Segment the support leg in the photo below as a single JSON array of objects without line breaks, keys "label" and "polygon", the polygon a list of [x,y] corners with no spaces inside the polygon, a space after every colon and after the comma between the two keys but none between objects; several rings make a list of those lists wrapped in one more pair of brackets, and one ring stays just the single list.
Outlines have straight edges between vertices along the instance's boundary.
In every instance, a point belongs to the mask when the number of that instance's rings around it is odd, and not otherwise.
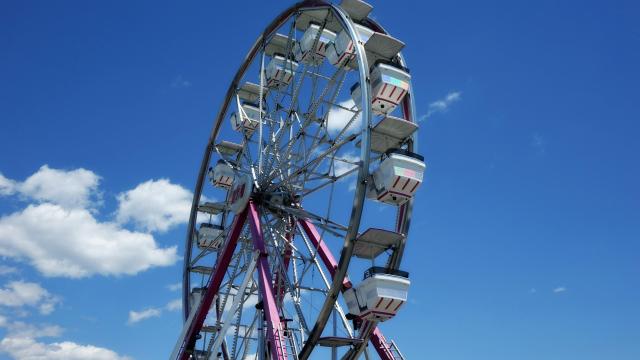
[{"label": "support leg", "polygon": [[181,345],[174,350],[171,359],[186,360],[189,358],[189,351],[194,349],[197,336],[201,328],[208,313],[215,296],[218,292],[226,271],[236,247],[240,235],[248,214],[248,210],[246,209],[234,218],[234,219],[223,249],[220,253],[212,274],[209,279],[205,292],[197,308],[193,310],[195,314],[190,323],[185,324],[188,329],[185,334],[184,338],[181,339]]},{"label": "support leg", "polygon": [[263,307],[267,325],[268,350],[271,354],[272,360],[283,360],[287,359],[286,347],[285,340],[282,335],[282,324],[278,310],[275,296],[272,285],[272,281],[266,248],[262,231],[258,209],[251,200],[248,207],[249,211],[250,228],[252,233],[254,248],[260,252],[260,257],[257,264],[260,289],[262,297]]},{"label": "support leg", "polygon": [[[338,264],[328,247],[319,234],[313,223],[306,219],[299,219],[300,224],[318,252],[319,257],[320,257],[332,276],[333,276]],[[377,327],[371,332],[370,340],[382,360],[394,360],[393,355],[389,349],[388,345],[381,331]],[[343,291],[352,287],[352,284],[346,275],[343,284]],[[366,322],[361,328],[365,328]]]}]

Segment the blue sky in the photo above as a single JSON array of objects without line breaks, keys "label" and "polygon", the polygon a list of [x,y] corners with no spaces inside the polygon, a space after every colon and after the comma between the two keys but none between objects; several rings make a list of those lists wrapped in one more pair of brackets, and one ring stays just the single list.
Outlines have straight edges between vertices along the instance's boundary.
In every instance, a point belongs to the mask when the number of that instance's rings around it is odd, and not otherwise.
[{"label": "blue sky", "polygon": [[[419,145],[428,165],[425,182],[418,193],[404,268],[412,274],[411,302],[396,318],[382,325],[387,337],[395,339],[408,359],[640,359],[640,220],[639,119],[640,7],[632,1],[545,1],[473,1],[373,2],[375,18],[407,45],[404,52],[411,70],[420,125]],[[180,294],[170,286],[179,282],[184,231],[184,212],[213,119],[234,71],[259,32],[286,4],[269,2],[159,2],[7,1],[0,18],[0,224],[0,359],[27,358],[28,351],[69,351],[107,358],[162,359],[169,354],[181,326],[181,315],[171,304]],[[132,262],[125,251],[105,254],[106,243],[130,244],[132,240],[147,257]],[[151,200],[167,211],[137,218],[130,215]],[[77,268],[66,272],[50,260],[70,254]],[[76,192],[59,194],[57,183],[72,180]],[[57,224],[55,214],[76,216]],[[130,321],[147,309],[148,319]]]}]

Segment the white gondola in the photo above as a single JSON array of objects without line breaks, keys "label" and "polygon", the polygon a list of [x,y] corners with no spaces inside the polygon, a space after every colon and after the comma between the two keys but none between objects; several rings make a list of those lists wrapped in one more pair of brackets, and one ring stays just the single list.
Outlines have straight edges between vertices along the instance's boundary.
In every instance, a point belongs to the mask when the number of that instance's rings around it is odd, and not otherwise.
[{"label": "white gondola", "polygon": [[358,236],[354,245],[353,255],[360,258],[373,260],[378,256],[388,250],[398,245],[404,237],[403,234],[387,230],[375,228],[370,228]]},{"label": "white gondola", "polygon": [[206,202],[198,205],[198,211],[211,215],[217,215],[222,213],[227,210],[228,210],[228,204],[225,202]]},{"label": "white gondola", "polygon": [[388,272],[385,268],[377,267],[371,267],[365,274],[365,279],[356,287],[348,289],[344,293],[344,297],[350,313],[358,318],[366,320],[379,321],[383,322],[395,316],[401,307],[407,301],[410,282],[408,278],[408,273],[401,271],[394,271]]},{"label": "white gondola", "polygon": [[232,167],[226,162],[222,160],[219,160],[215,167],[209,169],[209,177],[211,182],[214,186],[223,188],[227,189],[231,187],[233,183],[235,177],[235,173]]},{"label": "white gondola", "polygon": [[[239,112],[234,112],[231,116],[230,120],[232,125],[232,128],[236,131],[245,131],[249,137],[257,127],[262,116],[260,116],[260,110],[258,106],[254,104],[248,103],[244,103],[241,107]],[[262,113],[264,114],[264,109]],[[240,116],[237,114],[240,113]]]},{"label": "white gondola", "polygon": [[[373,66],[371,73],[371,87],[372,109],[374,113],[381,115],[387,114],[393,111],[406,95],[409,90],[409,86],[411,77],[408,72],[393,65],[380,62]],[[361,93],[360,84],[356,83],[351,89],[351,95],[356,105],[361,106]]]},{"label": "white gondola", "polygon": [[198,246],[200,249],[217,250],[223,242],[224,238],[223,234],[225,229],[221,226],[208,223],[201,223],[198,233]]},{"label": "white gondola", "polygon": [[372,182],[369,187],[367,193],[368,198],[394,205],[400,205],[411,199],[422,182],[425,168],[424,158],[420,155],[403,150],[398,149],[394,149],[386,152],[383,160],[378,169],[375,170],[372,175]]},{"label": "white gondola", "polygon": [[223,140],[215,146],[216,150],[222,154],[222,155],[231,156],[236,155],[242,151],[243,150],[243,146],[241,144],[235,143],[229,141]]},{"label": "white gondola", "polygon": [[246,82],[237,90],[238,97],[243,101],[253,103],[258,103],[261,93],[263,101],[268,92],[268,88],[264,87],[260,88],[260,85],[250,82]]},{"label": "white gondola", "polygon": [[367,18],[371,12],[373,8],[373,6],[361,0],[342,0],[340,4],[341,8],[348,13],[352,20],[357,21],[361,21]]},{"label": "white gondola", "polygon": [[205,290],[204,288],[197,288],[197,287],[192,289],[190,294],[189,297],[190,307],[190,311],[193,312],[197,310]]},{"label": "white gondola", "polygon": [[375,32],[364,45],[364,47],[367,59],[367,63],[371,66],[371,64],[375,64],[380,61],[389,63],[393,61],[403,48],[406,45],[401,41],[388,34]]},{"label": "white gondola", "polygon": [[[316,65],[321,64],[325,57],[327,48],[336,38],[336,34],[328,29],[324,29],[320,32],[321,25],[314,22],[310,22],[300,41],[296,43],[294,50],[294,54],[297,61]],[[317,43],[314,49],[314,43]]]},{"label": "white gondola", "polygon": [[[391,149],[401,148],[403,144],[407,142],[413,133],[418,130],[418,125],[416,123],[400,118],[388,115],[387,115],[374,126],[371,130],[371,138],[370,143],[371,151],[379,153],[383,153]],[[361,147],[361,140],[355,143],[357,147]]]},{"label": "white gondola", "polygon": [[265,76],[268,88],[277,88],[279,89],[287,86],[292,81],[294,74],[298,67],[298,63],[279,54],[275,53],[265,70]]},{"label": "white gondola", "polygon": [[[351,38],[347,30],[342,30],[336,37],[335,41],[329,45],[326,52],[329,62],[333,65],[337,67],[348,65],[351,59],[355,58],[355,45]],[[366,43],[371,36],[373,35],[374,31],[367,27],[355,23],[355,27],[358,37],[359,42]]]},{"label": "white gondola", "polygon": [[265,55],[271,57],[277,54],[283,54],[287,53],[292,50],[295,42],[292,38],[291,41],[287,35],[276,33],[269,39],[265,46],[264,51]]}]

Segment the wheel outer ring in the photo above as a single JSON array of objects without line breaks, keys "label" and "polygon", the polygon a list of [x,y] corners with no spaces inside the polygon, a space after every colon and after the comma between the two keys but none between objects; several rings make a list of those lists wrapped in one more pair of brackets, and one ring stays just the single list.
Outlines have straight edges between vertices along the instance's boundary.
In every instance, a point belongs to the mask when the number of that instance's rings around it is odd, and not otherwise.
[{"label": "wheel outer ring", "polygon": [[[311,353],[325,326],[332,309],[342,288],[342,282],[345,276],[353,253],[354,241],[358,232],[365,198],[370,157],[370,134],[371,114],[370,110],[371,94],[369,75],[369,68],[364,47],[361,43],[356,42],[356,55],[358,59],[360,81],[362,91],[362,112],[363,120],[362,124],[361,155],[362,164],[358,173],[358,184],[354,198],[349,228],[343,246],[335,275],[325,301],[314,326],[300,354],[300,359],[306,359]],[[226,93],[225,98],[217,115],[205,149],[194,191],[185,245],[183,268],[183,316],[186,321],[190,310],[189,306],[191,247],[194,234],[198,206],[204,181],[214,147],[214,143],[224,119],[228,107],[241,79],[265,40],[294,14],[299,11],[309,8],[326,8],[331,9],[354,40],[358,36],[352,21],[344,11],[338,7],[325,1],[317,0],[308,0],[297,3],[285,10],[269,24],[254,43],[235,75]],[[413,121],[414,107],[410,91],[403,103],[403,112],[406,119]],[[399,219],[398,228],[407,231],[408,227],[409,216],[413,201],[409,200],[404,219]],[[377,26],[382,32],[387,33],[376,23],[371,21],[373,25]],[[416,140],[414,135],[413,147],[415,148]],[[400,257],[404,244],[400,249]],[[397,259],[398,266],[401,259]]]}]

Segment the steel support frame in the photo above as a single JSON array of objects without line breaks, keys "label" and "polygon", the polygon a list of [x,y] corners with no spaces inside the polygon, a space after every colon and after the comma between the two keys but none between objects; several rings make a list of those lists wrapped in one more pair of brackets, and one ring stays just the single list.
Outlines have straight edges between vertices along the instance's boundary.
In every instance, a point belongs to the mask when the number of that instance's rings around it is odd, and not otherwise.
[{"label": "steel support frame", "polygon": [[246,221],[248,209],[244,209],[240,214],[236,215],[234,219],[223,249],[220,253],[212,274],[209,279],[205,292],[197,308],[195,317],[190,324],[186,324],[189,328],[183,341],[176,359],[181,360],[186,360],[190,357],[189,352],[195,347],[196,337],[203,325],[212,303],[215,297],[218,292],[226,271],[237,245],[239,237]]},{"label": "steel support frame", "polygon": [[[299,219],[298,221],[316,249],[325,266],[333,277],[336,271],[338,264],[328,247],[319,234],[313,223],[307,219]],[[395,360],[395,359],[389,348],[387,342],[380,329],[376,327],[369,338],[379,356],[383,360]],[[346,275],[343,281],[343,291],[352,287],[352,284]]]},{"label": "steel support frame", "polygon": [[217,336],[211,348],[213,351],[217,351],[218,347],[222,345],[232,321],[235,314],[238,310],[238,307],[243,305],[241,303],[245,296],[245,291],[251,280],[260,255],[256,251],[253,256],[244,276],[244,278],[240,286],[237,290],[234,300],[222,323],[221,329],[217,332]]},{"label": "steel support frame", "polygon": [[[189,359],[189,350],[192,350],[195,344],[197,334],[202,327],[207,314],[224,278],[225,271],[229,264],[236,247],[240,235],[248,215],[254,248],[261,253],[257,264],[260,289],[263,301],[264,312],[267,324],[267,336],[271,358],[275,360],[283,360],[287,359],[286,345],[281,334],[283,329],[278,308],[277,300],[274,292],[266,247],[260,221],[260,215],[256,205],[250,200],[248,207],[235,217],[223,249],[220,254],[212,275],[209,280],[205,293],[198,307],[193,322],[189,325],[189,329],[176,359],[185,360]],[[327,245],[321,237],[314,224],[309,219],[299,219],[298,221],[309,239],[317,250],[318,255],[333,278],[339,264],[338,263]],[[379,356],[384,360],[395,360],[386,340],[378,327],[372,333],[370,340]],[[345,276],[343,283],[343,291],[352,287],[351,281]]]},{"label": "steel support frame", "polygon": [[[185,267],[183,277],[183,308],[185,321],[193,309],[189,308],[189,298],[190,282],[188,266],[191,262],[191,245],[194,233],[198,206],[206,173],[214,146],[214,141],[217,137],[224,116],[234,93],[240,84],[240,80],[248,68],[251,61],[263,44],[265,38],[286,21],[294,12],[306,7],[335,7],[322,0],[308,0],[293,5],[273,20],[255,42],[239,68],[227,90],[224,101],[214,121],[214,125],[205,148],[204,153],[195,187],[186,240],[186,247],[184,261]],[[413,92],[411,88],[403,103],[403,111],[405,119],[415,121],[415,106],[412,98]],[[412,205],[412,200],[401,207],[402,214],[398,217],[398,225],[403,223],[404,233],[408,230]],[[389,267],[395,268],[401,263],[405,243],[402,243],[392,257]],[[349,236],[345,244],[347,249],[342,251],[340,265],[342,265],[343,259],[351,256],[352,250],[353,236]],[[360,64],[359,68],[361,84],[368,84],[368,65],[364,66]],[[355,31],[342,12],[338,10],[340,17],[353,37]],[[377,31],[387,33],[375,20],[367,19],[370,25]],[[417,147],[417,134],[414,134],[409,150],[415,151]],[[365,111],[363,128],[369,127],[371,116]],[[304,348],[300,355],[304,358],[308,357],[311,349]],[[364,54],[364,49],[357,47],[356,51],[361,59]],[[338,277],[346,271],[346,266],[339,266]],[[314,328],[324,326],[317,326],[326,323],[326,317],[323,321],[319,321]],[[335,267],[327,266],[333,275],[336,271]],[[323,313],[328,313],[329,306],[323,306]],[[364,96],[363,102],[370,101],[369,96]],[[399,55],[401,64],[405,65],[404,59]],[[361,193],[356,198],[365,198]],[[190,328],[190,337],[195,336]],[[367,135],[365,148],[369,140]],[[183,344],[181,351],[184,351],[185,345]],[[365,165],[368,167],[368,157]],[[368,86],[363,88],[368,90]]]},{"label": "steel support frame", "polygon": [[[288,271],[291,258],[293,253],[291,244],[293,241],[295,231],[291,231],[286,233],[285,238],[284,250],[282,255],[283,267],[282,271],[285,273]],[[276,290],[277,294],[277,300],[280,308],[284,302],[285,290],[285,284],[281,272],[275,273],[275,279],[274,286]],[[291,215],[287,219],[288,226],[294,226],[290,223],[293,221]]]},{"label": "steel support frame", "polygon": [[260,215],[257,207],[254,202],[250,200],[248,206],[250,229],[251,230],[254,249],[260,252],[260,256],[257,263],[259,284],[262,298],[264,312],[267,324],[267,351],[269,351],[273,360],[287,360],[287,355],[286,346],[283,336],[283,328],[272,284],[272,280],[268,257],[260,221]]}]

